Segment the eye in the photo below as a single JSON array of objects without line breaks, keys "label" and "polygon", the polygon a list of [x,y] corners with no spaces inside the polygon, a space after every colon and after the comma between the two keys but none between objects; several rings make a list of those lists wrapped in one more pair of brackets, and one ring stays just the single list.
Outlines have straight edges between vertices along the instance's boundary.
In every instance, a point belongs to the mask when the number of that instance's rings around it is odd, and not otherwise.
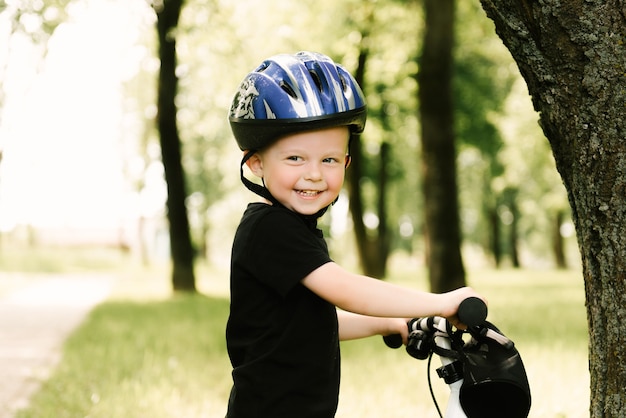
[{"label": "eye", "polygon": [[302,159],[302,157],[295,155],[287,157],[287,160],[297,162],[297,161],[301,161]]}]

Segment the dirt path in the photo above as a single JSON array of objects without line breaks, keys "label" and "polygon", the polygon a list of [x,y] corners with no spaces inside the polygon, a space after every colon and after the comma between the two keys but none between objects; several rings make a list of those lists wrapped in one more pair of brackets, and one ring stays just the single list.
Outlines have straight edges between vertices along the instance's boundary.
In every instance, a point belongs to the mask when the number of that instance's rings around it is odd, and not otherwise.
[{"label": "dirt path", "polygon": [[2,376],[0,380],[0,418],[10,418],[14,416],[15,411],[26,406],[29,399],[47,377],[60,358],[62,345],[65,339],[83,320],[89,311],[109,295],[113,282],[113,277],[85,274],[23,276],[23,286],[18,285],[20,278],[13,274],[9,277],[0,273],[0,281],[11,281],[10,291],[0,293],[0,369]]}]

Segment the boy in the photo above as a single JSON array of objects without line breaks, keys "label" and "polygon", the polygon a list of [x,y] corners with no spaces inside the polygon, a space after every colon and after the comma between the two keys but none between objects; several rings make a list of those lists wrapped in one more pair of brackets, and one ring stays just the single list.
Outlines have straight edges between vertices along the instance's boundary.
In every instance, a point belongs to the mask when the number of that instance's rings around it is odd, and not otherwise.
[{"label": "boy", "polygon": [[[233,243],[231,266],[231,308],[226,332],[228,351],[233,367],[233,384],[226,417],[299,418],[309,417],[328,418],[334,417],[338,402],[340,371],[339,341],[377,335],[401,334],[405,343],[407,336],[406,318],[439,315],[456,322],[455,314],[460,301],[477,294],[467,287],[439,295],[416,291],[348,272],[332,261],[322,234],[317,228],[317,220],[338,197],[350,159],[348,152],[350,138],[361,133],[365,125],[366,109],[363,93],[351,75],[325,55],[307,52],[292,55],[279,55],[269,58],[245,78],[232,103],[229,118],[234,135],[244,154],[241,171],[242,183],[263,198],[262,202],[249,204],[242,218]],[[262,181],[262,185],[250,181],[243,174],[244,163]]]}]

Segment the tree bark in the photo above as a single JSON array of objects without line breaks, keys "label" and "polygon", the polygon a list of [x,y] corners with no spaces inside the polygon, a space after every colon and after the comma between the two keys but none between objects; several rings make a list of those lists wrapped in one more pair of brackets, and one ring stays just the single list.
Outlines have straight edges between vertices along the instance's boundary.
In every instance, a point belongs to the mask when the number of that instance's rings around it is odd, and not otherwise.
[{"label": "tree bark", "polygon": [[418,77],[422,147],[425,218],[426,260],[429,272],[430,287],[433,292],[443,292],[465,285],[465,273],[460,250],[461,242],[460,233],[458,196],[456,174],[456,155],[454,127],[452,89],[454,21],[455,0],[425,0],[426,25],[422,55],[420,60]]},{"label": "tree bark", "polygon": [[540,114],[540,124],[551,145],[557,166],[567,190],[582,260],[589,331],[589,363],[591,383],[590,415],[594,417],[623,417],[626,407],[626,336],[623,327],[626,320],[626,166],[626,6],[622,0],[596,1],[564,1],[480,0],[488,15],[495,23],[497,32],[511,53],[527,83],[535,108]]},{"label": "tree bark", "polygon": [[169,230],[171,253],[173,266],[172,275],[172,282],[174,290],[195,291],[194,258],[194,251],[191,241],[188,218],[185,202],[187,196],[185,179],[181,155],[181,142],[179,136],[177,124],[177,108],[175,102],[178,88],[176,46],[175,32],[184,0],[164,0],[160,6],[155,6],[157,17],[157,27],[159,42],[160,71],[158,81],[157,118],[161,149],[168,194],[167,201],[167,215],[169,223]]}]

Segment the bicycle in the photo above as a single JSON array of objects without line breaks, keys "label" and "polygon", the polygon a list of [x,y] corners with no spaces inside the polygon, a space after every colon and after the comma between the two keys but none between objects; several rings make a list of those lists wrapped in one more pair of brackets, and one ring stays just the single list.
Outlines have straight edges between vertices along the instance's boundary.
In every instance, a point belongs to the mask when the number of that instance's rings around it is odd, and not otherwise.
[{"label": "bicycle", "polygon": [[[481,299],[472,297],[463,301],[459,307],[457,315],[460,321],[467,326],[466,330],[455,329],[446,319],[438,316],[412,319],[408,323],[409,337],[406,349],[407,353],[417,359],[423,360],[428,359],[427,375],[431,396],[440,418],[526,418],[530,410],[531,400],[530,389],[522,359],[513,342],[487,320],[487,307]],[[430,367],[433,354],[437,354],[441,360],[442,366],[436,369],[438,375],[449,386],[450,394],[445,414],[442,415],[434,393],[430,376]],[[384,336],[385,343],[392,348],[398,348],[403,344],[400,335]]]}]

